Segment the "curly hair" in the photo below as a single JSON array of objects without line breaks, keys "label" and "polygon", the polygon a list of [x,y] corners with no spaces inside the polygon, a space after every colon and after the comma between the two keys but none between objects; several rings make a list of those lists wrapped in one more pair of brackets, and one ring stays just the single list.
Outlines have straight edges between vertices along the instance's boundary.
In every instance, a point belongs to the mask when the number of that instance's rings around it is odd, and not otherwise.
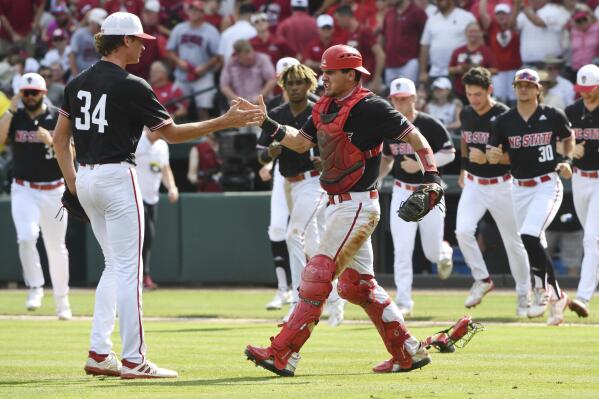
[{"label": "curly hair", "polygon": [[103,35],[102,33],[98,33],[94,35],[95,45],[96,49],[102,56],[106,56],[114,52],[121,46],[124,44],[124,35]]},{"label": "curly hair", "polygon": [[310,68],[305,65],[301,64],[298,64],[287,67],[284,71],[279,77],[277,82],[280,87],[284,87],[286,82],[294,80],[303,80],[310,84],[309,91],[314,92],[317,87],[317,76],[315,72]]},{"label": "curly hair", "polygon": [[492,76],[489,70],[483,67],[473,67],[468,70],[462,77],[462,84],[467,85],[479,86],[486,90],[492,85]]}]

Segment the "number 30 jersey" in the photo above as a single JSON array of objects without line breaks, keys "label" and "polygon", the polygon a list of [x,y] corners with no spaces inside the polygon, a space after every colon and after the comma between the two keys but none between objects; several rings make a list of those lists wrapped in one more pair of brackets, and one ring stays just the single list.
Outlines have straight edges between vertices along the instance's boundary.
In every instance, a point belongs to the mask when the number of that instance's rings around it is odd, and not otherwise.
[{"label": "number 30 jersey", "polygon": [[144,126],[153,131],[173,122],[169,114],[159,102],[148,83],[144,80],[129,73],[115,64],[107,61],[100,61],[81,73],[68,83],[65,89],[63,104],[59,112],[71,120],[77,161],[86,164],[113,163],[125,161],[135,164],[135,151]]},{"label": "number 30 jersey", "polygon": [[508,152],[510,157],[513,177],[517,179],[528,179],[554,172],[558,159],[556,152],[556,141],[572,137],[570,123],[563,111],[550,106],[541,104],[526,122],[514,107],[497,118],[492,127],[490,145],[495,146],[502,144],[504,151]]}]

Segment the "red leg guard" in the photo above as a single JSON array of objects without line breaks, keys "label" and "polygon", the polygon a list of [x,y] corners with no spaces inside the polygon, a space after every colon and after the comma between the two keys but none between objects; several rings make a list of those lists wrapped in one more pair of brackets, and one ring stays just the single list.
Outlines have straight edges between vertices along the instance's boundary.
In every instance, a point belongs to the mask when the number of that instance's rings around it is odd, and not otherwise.
[{"label": "red leg guard", "polygon": [[338,292],[340,296],[352,303],[360,306],[364,309],[377,329],[388,351],[400,365],[402,368],[409,369],[412,365],[412,358],[405,349],[404,344],[407,339],[411,336],[405,325],[396,321],[388,322],[384,322],[382,318],[383,310],[392,302],[389,298],[383,303],[375,301],[375,291],[377,283],[373,276],[360,274],[354,269],[348,268],[339,276],[338,285]]},{"label": "red leg guard", "polygon": [[336,270],[336,263],[329,257],[322,255],[317,255],[312,258],[302,273],[302,279],[299,290],[300,299],[288,322],[284,324],[282,329],[278,335],[272,339],[271,350],[274,356],[275,366],[280,369],[285,367],[289,358],[294,352],[298,352],[309,337],[313,328],[318,322],[322,312],[323,306],[332,289],[332,283]]}]

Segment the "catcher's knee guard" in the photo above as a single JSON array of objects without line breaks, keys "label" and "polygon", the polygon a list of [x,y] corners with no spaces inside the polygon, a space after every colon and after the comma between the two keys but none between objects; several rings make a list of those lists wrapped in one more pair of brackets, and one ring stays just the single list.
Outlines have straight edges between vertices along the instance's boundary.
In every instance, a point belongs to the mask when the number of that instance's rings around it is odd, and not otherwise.
[{"label": "catcher's knee guard", "polygon": [[360,274],[354,269],[348,268],[339,276],[338,283],[338,292],[341,297],[354,304],[361,306],[366,312],[376,327],[389,353],[393,355],[394,359],[399,362],[401,367],[406,369],[411,367],[412,363],[412,358],[405,348],[404,343],[411,335],[403,323],[397,321],[383,322],[383,310],[392,303],[388,296],[384,302],[377,301],[375,297],[375,291],[378,285],[373,276]]},{"label": "catcher's knee guard", "polygon": [[332,289],[332,283],[336,270],[336,263],[329,257],[322,255],[317,255],[312,258],[302,273],[302,279],[299,290],[300,300],[291,316],[278,335],[272,339],[271,347],[275,360],[275,366],[280,369],[284,368],[289,358],[294,352],[298,352],[309,337],[314,326],[319,320],[323,306]]}]

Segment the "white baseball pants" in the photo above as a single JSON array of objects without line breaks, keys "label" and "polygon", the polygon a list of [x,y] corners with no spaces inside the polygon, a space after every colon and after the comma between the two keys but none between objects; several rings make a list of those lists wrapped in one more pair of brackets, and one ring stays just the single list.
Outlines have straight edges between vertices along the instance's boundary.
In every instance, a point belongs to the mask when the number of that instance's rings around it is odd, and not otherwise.
[{"label": "white baseball pants", "polygon": [[[24,281],[27,287],[42,287],[45,283],[38,252],[36,246],[37,240],[41,229],[44,244],[48,259],[50,275],[55,296],[63,296],[68,294],[69,270],[69,255],[65,243],[65,239],[68,217],[66,213],[61,217],[56,217],[61,205],[61,197],[65,189],[64,185],[50,190],[42,190],[30,188],[27,181],[23,185],[17,184],[13,181],[11,188],[11,212],[17,235],[17,240],[19,248],[19,255],[23,271]],[[38,184],[53,184],[57,182],[35,183]]]},{"label": "white baseball pants", "polygon": [[274,242],[283,241],[285,240],[289,216],[289,212],[285,192],[285,178],[280,174],[278,161],[274,166],[272,175],[273,179],[273,184],[270,205],[270,224],[268,229],[269,239]]},{"label": "white baseball pants", "polygon": [[512,179],[506,180],[501,177],[497,178],[499,182],[495,184],[482,185],[477,182],[479,178],[473,175],[473,180],[464,179],[465,185],[458,204],[456,226],[456,236],[460,248],[475,280],[483,280],[490,276],[475,236],[478,223],[488,210],[496,223],[504,244],[508,258],[511,273],[516,283],[516,291],[520,296],[528,293],[531,285],[530,278],[530,269],[528,257],[517,228],[512,197]]},{"label": "white baseball pants", "polygon": [[143,362],[146,350],[142,320],[142,284],[143,266],[141,250],[143,244],[144,226],[143,206],[135,169],[132,165],[123,162],[119,164],[91,165],[79,167],[76,183],[78,196],[90,220],[93,231],[102,249],[105,260],[105,267],[97,287],[91,336],[90,350],[100,354],[108,354],[112,348],[111,335],[113,331],[117,310],[119,318],[119,327],[122,343],[122,358],[135,363]]},{"label": "white baseball pants", "polygon": [[599,178],[582,177],[578,173],[574,173],[572,179],[573,196],[575,209],[584,230],[583,244],[584,250],[584,256],[582,261],[581,274],[577,292],[577,297],[590,301],[599,281]]}]

